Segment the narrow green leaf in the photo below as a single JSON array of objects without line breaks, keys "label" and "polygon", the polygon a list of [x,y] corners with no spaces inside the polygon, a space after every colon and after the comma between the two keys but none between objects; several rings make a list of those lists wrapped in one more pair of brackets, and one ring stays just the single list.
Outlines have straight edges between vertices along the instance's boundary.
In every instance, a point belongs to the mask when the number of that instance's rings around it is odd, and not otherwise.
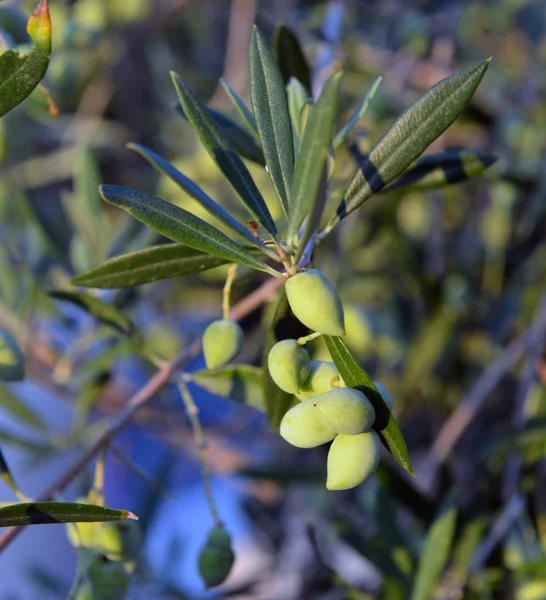
[{"label": "narrow green leaf", "polygon": [[291,78],[287,87],[287,93],[289,110],[292,126],[294,149],[295,157],[299,150],[300,141],[304,130],[304,121],[302,117],[302,110],[306,102],[310,99],[309,94],[302,84],[296,78]]},{"label": "narrow green leaf", "polygon": [[289,213],[291,188],[294,165],[294,157],[293,138],[286,89],[275,58],[267,42],[257,27],[254,26],[250,43],[249,60],[250,98],[269,174],[286,215]]},{"label": "narrow green leaf", "polygon": [[221,78],[220,83],[244,122],[250,131],[257,139],[259,135],[254,116],[241,97],[231,87],[225,79]]},{"label": "narrow green leaf", "polygon": [[414,582],[411,600],[428,600],[433,597],[436,584],[448,560],[455,530],[457,515],[456,494],[451,493],[442,504],[439,513],[427,534]]},{"label": "narrow green leaf", "polygon": [[263,395],[263,369],[261,368],[249,365],[230,365],[218,369],[210,370],[204,369],[191,374],[192,381],[212,393],[253,407],[261,411],[265,411]]},{"label": "narrow green leaf", "polygon": [[79,275],[72,280],[73,285],[95,288],[115,288],[130,287],[164,279],[168,279],[211,269],[230,262],[225,259],[198,251],[176,243],[156,246],[111,258],[105,262]]},{"label": "narrow green leaf", "polygon": [[[318,193],[325,163],[331,142],[337,102],[341,72],[337,72],[329,79],[316,103],[312,107],[308,119],[298,155],[294,174],[292,192],[292,200],[287,237],[290,243],[295,238],[304,218],[309,215],[309,220],[314,220],[315,208],[322,208],[318,200]],[[301,250],[305,240],[299,245]]]},{"label": "narrow green leaf", "polygon": [[139,144],[129,143],[126,147],[138,153],[144,158],[157,170],[166,175],[188,194],[193,198],[211,214],[217,218],[234,231],[255,245],[265,250],[265,246],[245,227],[235,219],[224,209],[211,198],[196,184],[190,179],[184,175],[171,164],[159,155],[151,150]]},{"label": "narrow green leaf", "polygon": [[21,56],[16,50],[9,50],[0,55],[0,118],[27,98],[43,78],[49,64],[51,49],[51,23],[47,0],[41,0],[28,22],[27,30],[34,44],[28,52]]},{"label": "narrow green leaf", "polygon": [[177,74],[171,73],[175,87],[184,111],[188,119],[194,127],[201,142],[222,172],[230,182],[253,217],[276,239],[277,233],[275,224],[265,202],[242,160],[230,144],[219,131],[218,127],[207,111],[206,108],[193,91]]},{"label": "narrow green leaf", "polygon": [[113,305],[103,301],[85,292],[76,292],[60,290],[48,291],[48,295],[55,299],[69,302],[78,306],[100,321],[114,328],[124,334],[129,336],[133,336],[137,333],[134,325],[129,318]]},{"label": "narrow green leaf", "polygon": [[139,191],[117,186],[105,185],[101,187],[101,194],[104,200],[127,211],[131,215],[163,235],[171,239],[196,250],[222,258],[230,262],[239,263],[275,276],[281,275],[271,268],[259,258],[252,255],[249,251],[226,236],[214,227],[187,211],[158,198]]},{"label": "narrow green leaf", "polygon": [[16,419],[28,426],[43,431],[48,431],[48,427],[40,417],[34,411],[30,409],[22,399],[11,394],[5,386],[0,386],[0,409],[7,412]]},{"label": "narrow green leaf", "polygon": [[324,336],[330,354],[339,371],[342,378],[348,387],[359,389],[366,395],[374,407],[376,414],[376,420],[373,427],[378,433],[383,443],[398,463],[412,475],[414,474],[406,444],[396,420],[385,404],[373,381],[361,366],[340,337]]},{"label": "narrow green leaf", "polygon": [[283,417],[294,401],[294,396],[285,392],[278,387],[270,376],[267,362],[269,351],[279,341],[286,339],[296,339],[308,334],[309,330],[298,321],[291,311],[287,298],[284,286],[279,292],[276,301],[269,305],[265,315],[265,324],[268,332],[265,341],[262,360],[264,401],[271,427],[278,427]]},{"label": "narrow green leaf", "polygon": [[7,463],[0,447],[0,477],[5,483],[14,493],[18,498],[24,499],[24,498],[17,485],[11,473]]},{"label": "narrow green leaf", "polygon": [[139,520],[131,511],[112,509],[90,504],[63,502],[30,502],[10,505],[0,508],[0,527],[21,526],[43,524],[88,522],[106,522],[130,519]]},{"label": "narrow green leaf", "polygon": [[374,82],[364,98],[356,110],[347,123],[339,132],[335,137],[333,141],[333,145],[334,149],[344,142],[350,132],[367,111],[369,104],[375,95],[383,79],[380,75]]},{"label": "narrow green leaf", "polygon": [[329,231],[342,219],[397,177],[440,135],[452,124],[460,113],[468,104],[487,70],[490,60],[485,60],[466,69],[457,72],[442,80],[422,95],[394,122],[386,133],[376,144],[353,178],[334,216],[325,231]]},{"label": "narrow green leaf", "polygon": [[447,185],[463,182],[483,172],[496,161],[498,157],[486,151],[463,150],[450,150],[444,153],[430,155],[419,158],[408,170],[390,185],[386,187],[384,191],[401,188],[417,190],[443,187]]},{"label": "narrow green leaf", "polygon": [[279,23],[274,31],[272,44],[279,68],[286,85],[292,77],[299,80],[306,88],[309,96],[311,89],[311,70],[300,44],[294,32],[284,24]]},{"label": "narrow green leaf", "polygon": [[25,359],[14,337],[6,330],[0,328],[0,380],[5,381],[21,381],[25,376]]}]

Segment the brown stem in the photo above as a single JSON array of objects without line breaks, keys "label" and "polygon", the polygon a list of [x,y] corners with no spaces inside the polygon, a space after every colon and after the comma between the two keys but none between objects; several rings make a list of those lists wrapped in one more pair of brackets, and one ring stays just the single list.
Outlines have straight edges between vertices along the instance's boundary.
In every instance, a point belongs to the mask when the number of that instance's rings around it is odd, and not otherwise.
[{"label": "brown stem", "polygon": [[[137,411],[156,394],[158,390],[168,383],[176,372],[185,366],[201,352],[201,338],[199,337],[190,346],[186,348],[174,359],[164,364],[147,383],[132,396],[118,414],[113,417],[108,427],[84,454],[71,466],[46,490],[35,501],[47,501],[59,494],[85,469],[88,464],[102,449],[107,447],[121,431],[132,419]],[[273,278],[263,283],[260,287],[236,304],[231,311],[230,315],[233,320],[238,321],[273,297],[274,293],[284,284],[284,280]],[[17,536],[22,531],[22,527],[11,527],[0,539],[0,553],[4,550]]]}]

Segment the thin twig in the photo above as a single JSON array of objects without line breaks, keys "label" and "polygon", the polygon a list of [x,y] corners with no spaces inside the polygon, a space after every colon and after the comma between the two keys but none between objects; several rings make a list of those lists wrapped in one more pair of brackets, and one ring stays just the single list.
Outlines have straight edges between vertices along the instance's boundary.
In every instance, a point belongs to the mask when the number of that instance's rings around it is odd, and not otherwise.
[{"label": "thin twig", "polygon": [[[164,364],[147,383],[132,396],[118,414],[113,417],[108,427],[82,456],[59,477],[53,484],[38,497],[36,501],[46,501],[63,491],[82,472],[101,449],[107,447],[132,419],[140,408],[144,405],[165,385],[170,381],[177,371],[186,366],[201,350],[201,339],[198,338],[186,348],[174,359]],[[245,316],[272,298],[277,290],[283,285],[284,280],[273,278],[263,283],[259,288],[235,305],[231,311],[230,317],[236,321],[240,320]],[[12,527],[0,539],[0,553],[22,532],[21,527]]]}]

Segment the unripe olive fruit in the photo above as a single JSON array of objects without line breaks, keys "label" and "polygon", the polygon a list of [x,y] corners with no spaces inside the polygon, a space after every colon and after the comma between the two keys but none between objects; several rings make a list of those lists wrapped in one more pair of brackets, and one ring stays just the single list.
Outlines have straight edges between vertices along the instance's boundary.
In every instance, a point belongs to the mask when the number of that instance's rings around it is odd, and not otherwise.
[{"label": "unripe olive fruit", "polygon": [[374,381],[374,384],[379,392],[384,402],[387,406],[392,413],[394,402],[393,397],[387,388],[380,382]]},{"label": "unripe olive fruit", "polygon": [[268,356],[268,366],[270,375],[276,384],[283,390],[289,393],[296,394],[300,389],[309,374],[310,368],[310,358],[306,350],[298,344],[296,340],[292,339],[277,342],[271,349]]},{"label": "unripe olive fruit", "polygon": [[334,439],[337,434],[325,421],[317,409],[314,404],[314,399],[310,399],[302,402],[291,408],[284,416],[280,425],[280,434],[286,441],[295,446],[301,448],[312,448],[326,443]]},{"label": "unripe olive fruit", "polygon": [[219,585],[224,582],[230,572],[234,562],[235,557],[231,545],[231,539],[228,533],[222,527],[215,527],[209,533],[205,545],[202,547],[198,557],[198,564],[199,572],[205,584],[206,588],[210,588]]},{"label": "unripe olive fruit", "polygon": [[341,336],[345,331],[343,309],[341,300],[335,288],[318,269],[309,269],[288,278],[286,282],[286,292],[288,301],[295,316],[307,327],[324,335]]},{"label": "unripe olive fruit", "polygon": [[89,568],[88,577],[92,587],[94,600],[122,600],[125,596],[129,587],[130,579],[122,563],[116,561],[112,561],[103,556],[99,555],[94,559]]},{"label": "unripe olive fruit", "polygon": [[302,385],[299,392],[296,395],[300,400],[304,400],[321,395],[333,389],[336,384],[343,384],[336,367],[333,362],[313,360],[310,364],[310,371],[308,376]]},{"label": "unripe olive fruit", "polygon": [[380,439],[374,430],[356,435],[338,435],[334,440],[329,450],[327,462],[327,478],[326,487],[330,490],[346,490],[357,486],[365,480],[377,467],[380,457]]},{"label": "unripe olive fruit", "polygon": [[346,435],[356,435],[370,430],[375,420],[376,415],[373,406],[366,396],[358,390],[349,388],[337,388],[313,399],[315,405],[328,425],[338,433]]},{"label": "unripe olive fruit", "polygon": [[203,349],[206,365],[208,369],[213,369],[221,367],[227,364],[237,357],[242,348],[243,342],[243,332],[240,326],[234,321],[227,319],[223,319],[212,322],[206,329],[203,336]]}]

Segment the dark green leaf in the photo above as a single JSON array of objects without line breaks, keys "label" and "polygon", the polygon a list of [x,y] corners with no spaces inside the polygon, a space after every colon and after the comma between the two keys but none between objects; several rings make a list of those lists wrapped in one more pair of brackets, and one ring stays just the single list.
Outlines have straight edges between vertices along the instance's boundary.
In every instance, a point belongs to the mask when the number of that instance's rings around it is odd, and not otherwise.
[{"label": "dark green leaf", "polygon": [[265,202],[242,160],[230,144],[220,132],[217,125],[208,113],[206,108],[193,91],[178,75],[172,72],[172,78],[185,114],[195,129],[201,142],[222,172],[230,182],[253,217],[275,238],[277,234],[275,224]]},{"label": "dark green leaf", "polygon": [[226,92],[242,119],[245,123],[252,134],[256,137],[259,136],[254,116],[243,100],[231,87],[225,79],[221,78],[220,83]]},{"label": "dark green leaf", "polygon": [[4,386],[0,386],[0,408],[6,411],[12,416],[26,425],[42,431],[47,431],[48,427],[47,426],[38,415],[25,404],[22,399],[13,395]]},{"label": "dark green leaf", "polygon": [[[229,117],[204,105],[204,109],[225,138],[241,156],[265,167],[265,160],[262,150],[258,144],[256,138],[245,130]],[[175,108],[186,120],[187,117],[181,105],[177,104]]]},{"label": "dark green leaf", "polygon": [[0,477],[13,492],[20,498],[21,494],[9,469],[8,465],[0,447]]},{"label": "dark green leaf", "polygon": [[268,332],[265,343],[262,362],[264,399],[271,427],[278,427],[284,415],[294,401],[294,396],[285,392],[278,387],[270,376],[267,361],[269,352],[275,343],[284,339],[297,338],[307,334],[308,330],[293,316],[287,299],[284,286],[279,292],[277,301],[269,307],[269,314],[265,318],[269,317]]},{"label": "dark green leaf", "polygon": [[406,444],[396,420],[385,404],[374,383],[358,362],[340,337],[324,336],[330,354],[339,371],[342,378],[348,387],[359,389],[366,395],[374,407],[376,414],[376,420],[373,427],[378,433],[383,443],[398,463],[412,475],[414,474]]},{"label": "dark green leaf", "polygon": [[226,236],[214,227],[187,211],[158,198],[139,191],[117,186],[106,185],[101,187],[101,194],[107,202],[124,209],[136,218],[163,235],[196,250],[222,258],[230,262],[239,263],[275,276],[279,276],[278,272],[273,270],[260,259],[252,255],[249,251]]},{"label": "dark green leaf", "polygon": [[498,157],[486,151],[463,150],[450,150],[444,153],[430,155],[419,158],[405,173],[383,191],[387,191],[396,188],[423,189],[436,188],[465,181],[470,178],[483,172],[496,161]]},{"label": "dark green leaf", "polygon": [[287,97],[285,86],[275,58],[266,40],[255,25],[250,42],[249,59],[250,98],[269,174],[286,215],[289,215],[292,179],[294,164],[294,152],[292,130]]},{"label": "dark green leaf", "polygon": [[128,519],[139,519],[132,513],[125,510],[112,509],[90,504],[62,502],[31,502],[29,503],[22,503],[6,506],[0,508],[0,527],[20,526],[42,524],[89,522],[101,522],[118,521]]},{"label": "dark green leaf", "polygon": [[292,77],[296,78],[305,86],[310,94],[311,88],[311,71],[305,56],[298,40],[293,31],[282,23],[277,25],[273,35],[272,46],[281,72],[286,85]]},{"label": "dark green leaf", "polygon": [[334,149],[344,142],[350,132],[367,111],[370,102],[373,98],[382,80],[382,77],[378,77],[374,82],[364,98],[356,110],[347,123],[335,137],[333,141],[333,145]]},{"label": "dark green leaf", "polygon": [[28,22],[27,30],[34,43],[31,49],[22,56],[15,50],[9,50],[0,55],[0,118],[27,98],[36,87],[44,76],[49,63],[51,51],[51,23],[47,0],[41,0]]},{"label": "dark green leaf", "polygon": [[5,381],[21,381],[25,376],[25,358],[13,336],[6,330],[0,328],[0,380]]},{"label": "dark green leaf", "polygon": [[308,92],[298,80],[292,77],[287,87],[287,91],[289,110],[291,119],[294,145],[294,151],[296,155],[299,150],[299,145],[304,129],[304,120],[302,117],[302,110],[306,102],[310,100]]},{"label": "dark green leaf", "polygon": [[141,145],[130,143],[126,147],[135,151],[147,160],[154,168],[168,176],[173,181],[182,189],[193,198],[211,214],[217,218],[234,231],[249,241],[256,245],[265,249],[262,243],[255,238],[249,230],[236,220],[224,209],[211,198],[196,184],[159,155],[151,150]]},{"label": "dark green leaf", "polygon": [[[318,194],[325,163],[331,142],[337,102],[341,72],[337,72],[329,79],[316,103],[312,107],[307,122],[299,150],[294,174],[292,192],[292,200],[287,237],[290,244],[295,238],[304,218],[308,216],[309,221],[319,222],[320,214],[315,214],[323,209],[323,205]],[[307,240],[302,239],[299,246],[301,251]]]},{"label": "dark green leaf", "polygon": [[115,328],[122,333],[129,336],[134,336],[136,333],[135,327],[129,318],[113,305],[103,301],[85,292],[60,291],[50,291],[49,295],[55,299],[69,302],[78,306],[100,321]]},{"label": "dark green leaf", "polygon": [[394,122],[386,133],[374,147],[352,180],[333,218],[326,229],[327,232],[338,222],[402,173],[429,145],[433,141],[450,126],[470,101],[489,65],[490,60],[486,60],[458,72],[442,80],[422,95]]},{"label": "dark green leaf", "polygon": [[201,252],[176,243],[160,245],[111,258],[105,262],[79,275],[71,281],[75,285],[97,288],[118,288],[135,286],[163,279],[173,278],[214,268],[230,262],[224,259]]},{"label": "dark green leaf", "polygon": [[433,597],[433,593],[437,582],[450,556],[450,551],[455,530],[457,516],[456,495],[452,493],[444,501],[434,522],[428,531],[415,578],[411,598],[413,600],[428,600]]},{"label": "dark green leaf", "polygon": [[249,365],[230,365],[218,369],[210,370],[204,369],[191,374],[192,381],[212,393],[253,407],[261,411],[265,411],[263,395],[263,369]]}]

